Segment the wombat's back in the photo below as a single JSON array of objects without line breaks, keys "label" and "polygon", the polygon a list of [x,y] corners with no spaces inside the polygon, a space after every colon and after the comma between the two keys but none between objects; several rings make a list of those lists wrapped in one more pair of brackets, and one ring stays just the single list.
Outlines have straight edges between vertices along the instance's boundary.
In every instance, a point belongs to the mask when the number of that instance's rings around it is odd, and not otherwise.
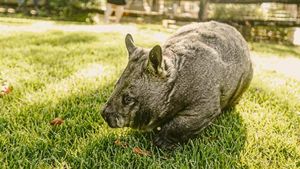
[{"label": "wombat's back", "polygon": [[[211,84],[206,84],[206,88],[213,88],[217,85],[219,85],[221,89],[221,108],[229,107],[237,103],[241,95],[248,87],[252,78],[253,70],[248,47],[246,42],[240,33],[236,29],[231,26],[213,21],[210,22],[200,23],[196,23],[185,26],[180,29],[172,36],[167,40],[164,46],[165,51],[172,51],[176,55],[169,55],[166,57],[179,57],[184,58],[186,66],[183,70],[181,74],[184,74],[182,82],[194,80],[194,86],[198,84],[205,87],[204,83],[200,83],[204,81]],[[210,74],[209,79],[205,79],[206,77],[202,77],[200,76],[209,70]],[[193,74],[189,74],[193,68]]]},{"label": "wombat's back", "polygon": [[197,47],[196,42],[200,42],[207,45],[209,47],[214,49],[219,55],[225,63],[237,63],[239,64],[246,60],[250,62],[249,57],[248,47],[246,42],[240,33],[234,28],[228,25],[213,21],[202,23],[196,23],[185,26],[180,29],[172,36],[168,40],[165,45],[165,47],[172,46],[182,43],[186,45]]}]

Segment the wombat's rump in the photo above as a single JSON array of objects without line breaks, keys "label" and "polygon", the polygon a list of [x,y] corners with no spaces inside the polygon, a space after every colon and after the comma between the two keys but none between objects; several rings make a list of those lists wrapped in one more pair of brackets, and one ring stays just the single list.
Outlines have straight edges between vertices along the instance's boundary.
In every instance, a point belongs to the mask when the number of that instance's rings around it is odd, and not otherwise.
[{"label": "wombat's rump", "polygon": [[172,148],[176,143],[185,141],[197,134],[208,125],[225,109],[234,106],[239,100],[242,94],[248,87],[252,78],[253,71],[248,48],[246,42],[236,29],[228,25],[216,22],[207,22],[205,23],[196,23],[185,26],[180,29],[166,41],[162,48],[158,45],[149,50],[138,47],[134,45],[131,35],[127,35],[125,40],[129,55],[129,62],[122,75],[118,81],[114,90],[103,110],[102,115],[111,127],[129,127],[150,130],[157,127],[161,128],[154,140],[155,145],[165,148]]}]

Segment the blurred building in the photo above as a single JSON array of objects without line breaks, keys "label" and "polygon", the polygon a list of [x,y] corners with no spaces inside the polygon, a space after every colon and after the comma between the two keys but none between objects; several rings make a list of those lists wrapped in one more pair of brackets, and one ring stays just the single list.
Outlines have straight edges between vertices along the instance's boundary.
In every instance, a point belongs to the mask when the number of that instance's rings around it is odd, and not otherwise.
[{"label": "blurred building", "polygon": [[[299,0],[299,4],[268,3],[260,3],[259,4],[260,0],[258,0],[257,3],[248,3],[250,4],[242,3],[241,4],[237,3],[232,4],[230,3],[210,3],[207,6],[207,16],[214,19],[236,19],[238,16],[240,19],[244,19],[281,20],[300,20],[300,0]],[[129,0],[130,4],[128,10],[141,11],[147,13],[151,13],[162,14],[170,17],[171,18],[175,17],[192,18],[197,19],[199,16],[200,4],[201,0]],[[220,0],[216,2],[222,2]]]}]

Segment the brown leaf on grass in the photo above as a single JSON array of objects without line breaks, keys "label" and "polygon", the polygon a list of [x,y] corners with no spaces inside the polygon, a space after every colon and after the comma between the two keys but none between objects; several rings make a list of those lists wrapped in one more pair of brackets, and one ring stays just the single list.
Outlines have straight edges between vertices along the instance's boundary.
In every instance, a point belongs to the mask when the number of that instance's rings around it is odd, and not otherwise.
[{"label": "brown leaf on grass", "polygon": [[151,156],[151,153],[150,152],[146,150],[142,150],[142,149],[138,147],[135,147],[132,149],[134,153],[139,155],[142,156]]},{"label": "brown leaf on grass", "polygon": [[0,96],[2,96],[6,95],[12,92],[13,88],[12,86],[8,84],[4,84],[2,87],[1,85]]},{"label": "brown leaf on grass", "polygon": [[126,143],[122,143],[119,139],[115,140],[115,143],[114,141],[115,145],[120,146],[124,148],[127,148],[128,146],[128,144]]},{"label": "brown leaf on grass", "polygon": [[60,118],[56,118],[54,119],[50,122],[50,126],[51,125],[55,126],[60,125],[64,123],[64,120]]}]

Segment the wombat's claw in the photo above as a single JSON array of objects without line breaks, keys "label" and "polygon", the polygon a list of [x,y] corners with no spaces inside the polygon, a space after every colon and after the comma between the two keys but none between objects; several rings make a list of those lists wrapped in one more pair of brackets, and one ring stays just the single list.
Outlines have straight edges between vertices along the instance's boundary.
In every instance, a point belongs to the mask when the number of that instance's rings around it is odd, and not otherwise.
[{"label": "wombat's claw", "polygon": [[157,138],[154,138],[153,142],[154,144],[155,145],[162,149],[169,150],[174,149],[172,148],[176,147],[176,144],[173,142],[167,139],[159,137],[155,137]]}]

